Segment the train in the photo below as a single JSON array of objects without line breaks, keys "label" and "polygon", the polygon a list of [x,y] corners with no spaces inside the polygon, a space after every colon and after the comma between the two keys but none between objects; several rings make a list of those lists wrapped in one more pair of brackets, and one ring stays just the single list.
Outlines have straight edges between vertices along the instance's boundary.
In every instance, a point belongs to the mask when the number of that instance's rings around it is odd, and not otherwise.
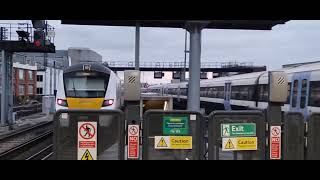
[{"label": "train", "polygon": [[106,66],[102,64],[94,63],[78,63],[80,64],[73,65],[67,68],[61,73],[59,74],[58,87],[56,98],[56,111],[63,109],[93,109],[97,110],[102,109],[119,109],[121,106],[121,82],[119,77],[111,70]]},{"label": "train", "polygon": [[[261,72],[257,72],[216,78],[205,80],[201,80],[200,85],[200,101],[206,104],[204,108],[207,108],[213,104],[220,104],[226,110],[262,109],[261,110],[267,109],[268,105],[268,94],[269,96],[268,87],[268,71],[263,71]],[[282,71],[286,73],[288,78],[288,91],[287,102],[282,107],[282,112],[300,112],[304,115],[305,119],[313,112],[320,112],[320,63],[312,63],[286,67],[276,71]],[[151,86],[144,91],[148,93],[156,93],[162,95],[168,95],[178,99],[187,99],[188,93],[188,82],[181,82],[179,83],[173,83],[161,85]]]}]

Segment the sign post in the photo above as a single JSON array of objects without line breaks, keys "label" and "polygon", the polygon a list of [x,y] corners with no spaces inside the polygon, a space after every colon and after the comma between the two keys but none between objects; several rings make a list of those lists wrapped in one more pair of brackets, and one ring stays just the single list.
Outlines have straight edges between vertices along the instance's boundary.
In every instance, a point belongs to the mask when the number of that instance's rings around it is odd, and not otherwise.
[{"label": "sign post", "polygon": [[188,116],[173,117],[169,116],[164,116],[163,121],[163,134],[166,135],[188,135],[189,131],[188,120],[189,122]]},{"label": "sign post", "polygon": [[78,147],[77,145],[78,151],[78,160],[97,160],[97,122],[78,122]]},{"label": "sign post", "polygon": [[270,135],[270,159],[281,159],[281,126],[271,126]]},{"label": "sign post", "polygon": [[139,159],[139,145],[140,147],[139,138],[139,125],[128,125],[128,159]]},{"label": "sign post", "polygon": [[252,136],[256,136],[256,124],[254,123],[232,123],[228,124],[221,124],[221,137],[243,137]]}]

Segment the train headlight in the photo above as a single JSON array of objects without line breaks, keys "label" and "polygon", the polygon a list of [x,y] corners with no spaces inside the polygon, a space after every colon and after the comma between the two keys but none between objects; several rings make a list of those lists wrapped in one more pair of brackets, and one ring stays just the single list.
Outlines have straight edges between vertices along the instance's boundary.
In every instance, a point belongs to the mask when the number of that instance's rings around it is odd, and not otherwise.
[{"label": "train headlight", "polygon": [[67,101],[62,99],[58,99],[57,102],[57,104],[61,106],[68,107]]},{"label": "train headlight", "polygon": [[103,106],[110,106],[114,104],[114,100],[112,99],[107,99],[109,100],[105,100],[103,103]]}]

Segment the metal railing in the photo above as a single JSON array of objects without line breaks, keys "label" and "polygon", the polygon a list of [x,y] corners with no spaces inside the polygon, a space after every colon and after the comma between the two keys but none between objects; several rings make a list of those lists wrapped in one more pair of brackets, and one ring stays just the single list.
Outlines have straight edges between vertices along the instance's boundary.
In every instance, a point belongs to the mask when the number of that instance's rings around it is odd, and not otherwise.
[{"label": "metal railing", "polygon": [[[252,62],[244,62],[231,61],[227,62],[202,62],[201,64],[201,68],[233,68],[250,67],[254,67],[254,63]],[[158,62],[152,61],[154,62],[140,62],[140,67],[143,68],[184,68],[186,63],[177,61],[175,62]],[[131,67],[135,67],[135,62],[133,61],[109,61],[104,63],[111,67],[126,67],[130,68]],[[187,62],[186,67],[187,68],[189,68],[189,64]]]},{"label": "metal railing", "polygon": [[[28,40],[31,42],[33,42],[34,38],[34,30],[32,24],[28,23],[0,23],[1,32],[0,35],[0,41],[17,41],[21,40],[21,39],[18,34],[17,31],[24,31],[28,34],[29,34]],[[55,28],[48,24],[46,24],[45,30],[45,34],[46,40],[52,43],[54,43],[54,35],[53,37],[49,35],[49,34],[53,33]]]}]

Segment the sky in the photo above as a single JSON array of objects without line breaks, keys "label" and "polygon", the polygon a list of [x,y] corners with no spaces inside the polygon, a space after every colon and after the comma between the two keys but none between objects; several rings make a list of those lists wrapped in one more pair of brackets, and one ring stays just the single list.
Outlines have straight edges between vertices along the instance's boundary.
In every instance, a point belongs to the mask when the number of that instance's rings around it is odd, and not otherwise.
[{"label": "sky", "polygon": [[[266,65],[268,70],[280,69],[283,64],[313,61],[320,61],[320,20],[292,20],[283,25],[277,25],[270,31],[236,30],[225,30],[211,29],[202,31],[202,41],[201,58],[202,62],[226,62],[230,61],[247,62],[252,62],[256,65],[262,66]],[[102,55],[104,61],[134,61],[135,31],[135,27],[117,27],[95,26],[62,25],[60,20],[48,20],[49,24],[55,27],[56,35],[55,40],[56,50],[62,50],[71,47],[87,47],[97,52]],[[172,28],[141,28],[140,62],[161,62],[166,61],[171,62],[184,60],[184,44],[185,30]],[[141,81],[148,81],[154,83],[167,82],[167,79],[161,80],[153,80],[153,73],[144,73],[145,77]],[[28,20],[15,21],[0,20],[0,23],[7,22],[32,22]],[[165,78],[170,78],[171,76],[167,73]]]}]

